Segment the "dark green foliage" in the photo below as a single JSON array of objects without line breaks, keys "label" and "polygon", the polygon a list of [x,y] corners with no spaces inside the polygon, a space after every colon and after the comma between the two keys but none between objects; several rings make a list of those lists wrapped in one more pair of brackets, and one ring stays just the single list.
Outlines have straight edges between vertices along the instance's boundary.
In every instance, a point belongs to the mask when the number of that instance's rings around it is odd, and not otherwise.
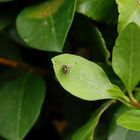
[{"label": "dark green foliage", "polygon": [[0,0],[0,93],[0,140],[38,140],[42,139],[55,140],[140,140],[140,108],[139,97],[140,67],[139,63],[140,59],[140,0],[49,0]]}]

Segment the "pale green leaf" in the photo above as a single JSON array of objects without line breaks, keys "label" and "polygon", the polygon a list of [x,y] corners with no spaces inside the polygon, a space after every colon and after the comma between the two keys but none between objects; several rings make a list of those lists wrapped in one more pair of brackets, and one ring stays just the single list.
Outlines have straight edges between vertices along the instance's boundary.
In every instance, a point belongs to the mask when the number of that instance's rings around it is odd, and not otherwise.
[{"label": "pale green leaf", "polygon": [[[118,96],[123,98],[124,94],[114,87],[109,80],[105,73],[100,66],[79,56],[67,54],[65,54],[54,57],[52,60],[56,76],[58,80],[63,87],[65,89],[73,95],[82,99],[89,100],[98,100],[103,99],[118,98]],[[114,88],[115,93],[113,96],[113,92],[109,92],[109,90],[113,90]],[[67,68],[65,72],[62,67],[66,68],[65,67]]]},{"label": "pale green leaf", "polygon": [[91,117],[88,122],[77,131],[72,135],[72,140],[94,140],[94,132],[101,116],[108,107],[113,103],[114,103],[114,100],[110,100],[112,101],[108,101],[105,103],[92,114]]},{"label": "pale green leaf", "polygon": [[118,4],[119,14],[120,12],[119,19],[118,30],[119,32],[123,30],[125,26],[126,26],[131,22],[133,22],[137,23],[140,27],[140,2],[139,4],[138,0],[116,0]]},{"label": "pale green leaf", "polygon": [[118,125],[119,125],[125,128],[133,130],[140,131],[140,110],[131,110],[124,113],[124,114],[119,117],[117,121]]},{"label": "pale green leaf", "polygon": [[[113,119],[114,120],[110,122],[110,126],[107,140],[136,140],[140,139],[140,132],[138,131],[133,131],[122,127],[117,125],[117,121],[116,123],[117,118],[125,112],[131,109],[131,108],[128,107],[124,105],[121,105],[117,111],[116,110],[115,114],[112,115]],[[138,94],[140,95],[139,92]]]},{"label": "pale green leaf", "polygon": [[138,131],[129,130],[125,128],[121,127],[116,124],[115,124],[114,128],[110,128],[113,129],[110,133],[108,137],[108,140],[119,140],[117,139],[122,140],[139,140],[140,138],[140,132]]},{"label": "pale green leaf", "polygon": [[132,91],[132,90],[137,84],[140,79],[140,67],[139,63],[140,59],[140,28],[134,23],[130,23],[130,24],[126,26],[126,28],[122,31],[118,37],[114,48],[113,49],[113,58],[112,62],[113,64],[113,68],[115,72],[121,79],[125,85],[127,90],[130,92]]},{"label": "pale green leaf", "polygon": [[0,135],[9,140],[22,140],[31,128],[37,119],[40,113],[41,107],[44,99],[45,93],[45,84],[41,77],[34,74],[27,74],[15,80],[10,82],[0,89]]},{"label": "pale green leaf", "polygon": [[35,48],[40,50],[61,52],[63,48],[66,37],[70,27],[71,23],[72,22],[75,10],[76,0],[53,0],[51,1],[47,1],[41,4],[35,6],[29,7],[25,9],[18,15],[17,20],[17,28],[18,32],[23,40],[29,45],[29,47]]}]

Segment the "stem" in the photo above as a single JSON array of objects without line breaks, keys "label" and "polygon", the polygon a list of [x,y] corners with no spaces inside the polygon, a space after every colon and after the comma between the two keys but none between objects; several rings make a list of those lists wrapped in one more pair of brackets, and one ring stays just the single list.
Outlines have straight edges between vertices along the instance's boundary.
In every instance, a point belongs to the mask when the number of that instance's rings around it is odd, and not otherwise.
[{"label": "stem", "polygon": [[129,103],[134,107],[140,110],[140,104],[137,102],[138,103],[134,103],[134,102],[130,100],[130,102]]},{"label": "stem", "polygon": [[137,109],[140,109],[140,104],[137,102],[133,102],[131,99],[128,101],[125,100],[120,98],[119,100],[118,98],[118,100],[129,107],[133,107]]},{"label": "stem", "polygon": [[123,99],[119,98],[118,99],[119,101],[128,106],[131,107],[134,105],[130,104],[130,101],[127,101],[122,98]]},{"label": "stem", "polygon": [[7,58],[0,57],[0,64],[14,68],[19,68],[29,72],[34,72],[47,76],[49,76],[53,74],[49,71],[48,70],[36,67],[34,67],[25,63],[21,62],[18,62],[14,60],[11,60]]},{"label": "stem", "polygon": [[131,91],[129,91],[128,94],[130,98],[133,103],[138,104],[138,102],[133,95]]},{"label": "stem", "polygon": [[133,91],[139,91],[140,93],[140,88],[138,87],[136,88],[134,88]]}]

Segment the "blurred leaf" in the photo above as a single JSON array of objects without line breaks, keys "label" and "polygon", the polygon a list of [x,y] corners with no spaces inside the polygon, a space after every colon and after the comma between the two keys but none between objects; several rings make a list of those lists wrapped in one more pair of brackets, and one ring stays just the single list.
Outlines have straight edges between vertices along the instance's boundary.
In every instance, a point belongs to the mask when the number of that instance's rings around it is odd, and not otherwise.
[{"label": "blurred leaf", "polygon": [[[64,54],[54,57],[52,60],[54,68],[55,73],[60,83],[63,87],[65,89],[73,95],[82,99],[89,100],[94,101],[92,100],[108,99],[112,98],[116,98],[121,97],[119,98],[124,98],[124,97],[123,93],[111,84],[108,78],[105,73],[100,66],[83,58],[79,56],[67,54]],[[113,94],[113,90],[115,94],[114,96]],[[111,92],[108,91],[111,90]]]},{"label": "blurred leaf", "polygon": [[112,118],[114,119],[110,122],[110,127],[108,135],[108,139],[106,140],[119,140],[117,139],[121,140],[125,140],[125,138],[127,134],[126,132],[128,131],[128,130],[117,125],[116,121],[119,116],[123,114],[123,112],[124,112],[130,109],[128,106],[122,105],[121,105],[115,113],[116,114],[112,114]]},{"label": "blurred leaf", "polygon": [[92,102],[87,101],[83,100],[82,100],[73,96],[70,94],[68,94],[64,93],[64,104],[63,102],[64,106],[64,113],[65,117],[68,122],[70,129],[73,130],[78,129],[82,124],[83,126],[83,122],[87,121],[89,118],[89,117],[93,111],[93,109],[94,103],[97,104],[94,102],[95,103]]},{"label": "blurred leaf", "polygon": [[139,63],[140,57],[140,37],[140,29],[136,24],[132,23],[126,26],[126,27],[120,34],[116,42],[116,44],[113,50],[113,68],[115,72],[121,79],[125,85],[127,90],[130,92],[132,91],[132,90],[136,85],[140,79],[140,67]]},{"label": "blurred leaf", "polygon": [[[90,51],[91,49],[92,57],[93,59],[98,62],[100,61],[104,62],[106,61],[108,63],[110,57],[110,53],[108,49],[107,48],[106,43],[102,35],[102,34],[99,29],[95,26],[91,20],[86,17],[82,15],[76,14],[75,17],[74,22],[72,27],[73,31],[72,34],[74,38],[78,44],[78,46],[76,43],[76,46],[85,47],[87,50],[89,46]],[[79,26],[79,22],[80,20],[80,24]]]},{"label": "blurred leaf", "polygon": [[[19,48],[16,43],[15,43],[4,34],[0,32],[0,61],[2,61],[2,63],[4,63],[4,59],[7,58],[11,60],[17,61],[20,62],[22,61],[21,54],[21,52]],[[2,66],[1,64],[0,67],[0,87],[6,83],[10,80],[12,80],[23,74],[25,72],[23,69],[23,71],[20,69],[14,69],[10,67],[8,67],[3,64]]]},{"label": "blurred leaf", "polygon": [[[117,139],[122,140],[136,140],[140,139],[140,133],[139,131],[135,131],[129,130],[120,126],[118,126],[116,121],[120,115],[121,116],[123,113],[124,115],[124,111],[125,112],[133,109],[124,105],[121,105],[114,115],[113,117],[113,121],[110,123],[110,127],[108,135],[108,140],[119,140]],[[136,99],[139,100],[140,100],[140,93],[138,92],[134,95],[136,95]]]},{"label": "blurred leaf", "polygon": [[90,120],[76,132],[72,135],[72,140],[80,140],[78,139],[83,140],[94,140],[94,132],[97,125],[101,116],[108,107],[113,103],[114,103],[114,100],[110,100],[112,101],[108,101],[105,103],[92,114]]},{"label": "blurred leaf", "polygon": [[107,48],[105,41],[101,33],[98,28],[94,27],[93,29],[92,27],[92,38],[93,36],[92,41],[95,46],[97,46],[97,48],[94,48],[94,50],[97,54],[97,51],[99,51],[105,60],[106,63],[109,63],[110,53]]},{"label": "blurred leaf", "polygon": [[77,3],[77,7],[76,11],[85,15],[92,19],[100,22],[115,23],[117,19],[117,10],[116,5],[114,0],[105,0],[107,1],[103,0],[78,0]]},{"label": "blurred leaf", "polygon": [[140,5],[138,1],[139,0],[116,0],[118,4],[119,14],[120,12],[119,19],[118,30],[119,32],[122,31],[125,26],[131,22],[135,22],[136,23],[140,26]]},{"label": "blurred leaf", "polygon": [[14,81],[9,82],[9,83],[0,89],[0,119],[0,135],[7,139],[12,140],[19,140],[23,139],[35,122],[39,115],[42,104],[44,99],[45,93],[45,84],[41,77],[38,76],[34,74],[28,74],[21,77]]},{"label": "blurred leaf", "polygon": [[23,40],[29,45],[29,47],[35,48],[40,50],[61,52],[63,48],[66,37],[70,27],[71,23],[72,22],[75,10],[75,6],[76,0],[68,0],[70,1],[64,0],[51,0],[53,1],[48,1],[36,6],[33,6],[25,9],[18,15],[17,22],[17,28],[18,32]]},{"label": "blurred leaf", "polygon": [[117,139],[122,140],[136,140],[140,139],[140,132],[136,131],[132,131],[121,127],[119,126],[115,126],[114,131],[114,133],[112,130],[112,132],[108,138],[108,140],[119,140]]},{"label": "blurred leaf", "polygon": [[122,88],[122,92],[125,88],[124,85],[120,78],[117,76],[113,70],[112,66],[101,63],[98,64],[103,68],[103,69],[109,78],[109,79],[111,82],[112,83],[115,85],[117,85],[121,90]]},{"label": "blurred leaf", "polygon": [[131,110],[126,112],[117,119],[117,123],[121,126],[125,128],[133,130],[140,131],[140,110]]}]

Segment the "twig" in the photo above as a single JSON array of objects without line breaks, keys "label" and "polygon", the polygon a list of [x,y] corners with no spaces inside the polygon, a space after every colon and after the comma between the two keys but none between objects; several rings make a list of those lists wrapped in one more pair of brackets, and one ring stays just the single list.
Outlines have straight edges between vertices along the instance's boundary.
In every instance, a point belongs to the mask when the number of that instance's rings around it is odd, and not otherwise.
[{"label": "twig", "polygon": [[19,68],[25,70],[29,72],[34,72],[47,76],[53,75],[52,74],[50,71],[36,67],[34,67],[25,63],[17,62],[17,61],[6,58],[0,57],[0,64],[14,68]]}]

